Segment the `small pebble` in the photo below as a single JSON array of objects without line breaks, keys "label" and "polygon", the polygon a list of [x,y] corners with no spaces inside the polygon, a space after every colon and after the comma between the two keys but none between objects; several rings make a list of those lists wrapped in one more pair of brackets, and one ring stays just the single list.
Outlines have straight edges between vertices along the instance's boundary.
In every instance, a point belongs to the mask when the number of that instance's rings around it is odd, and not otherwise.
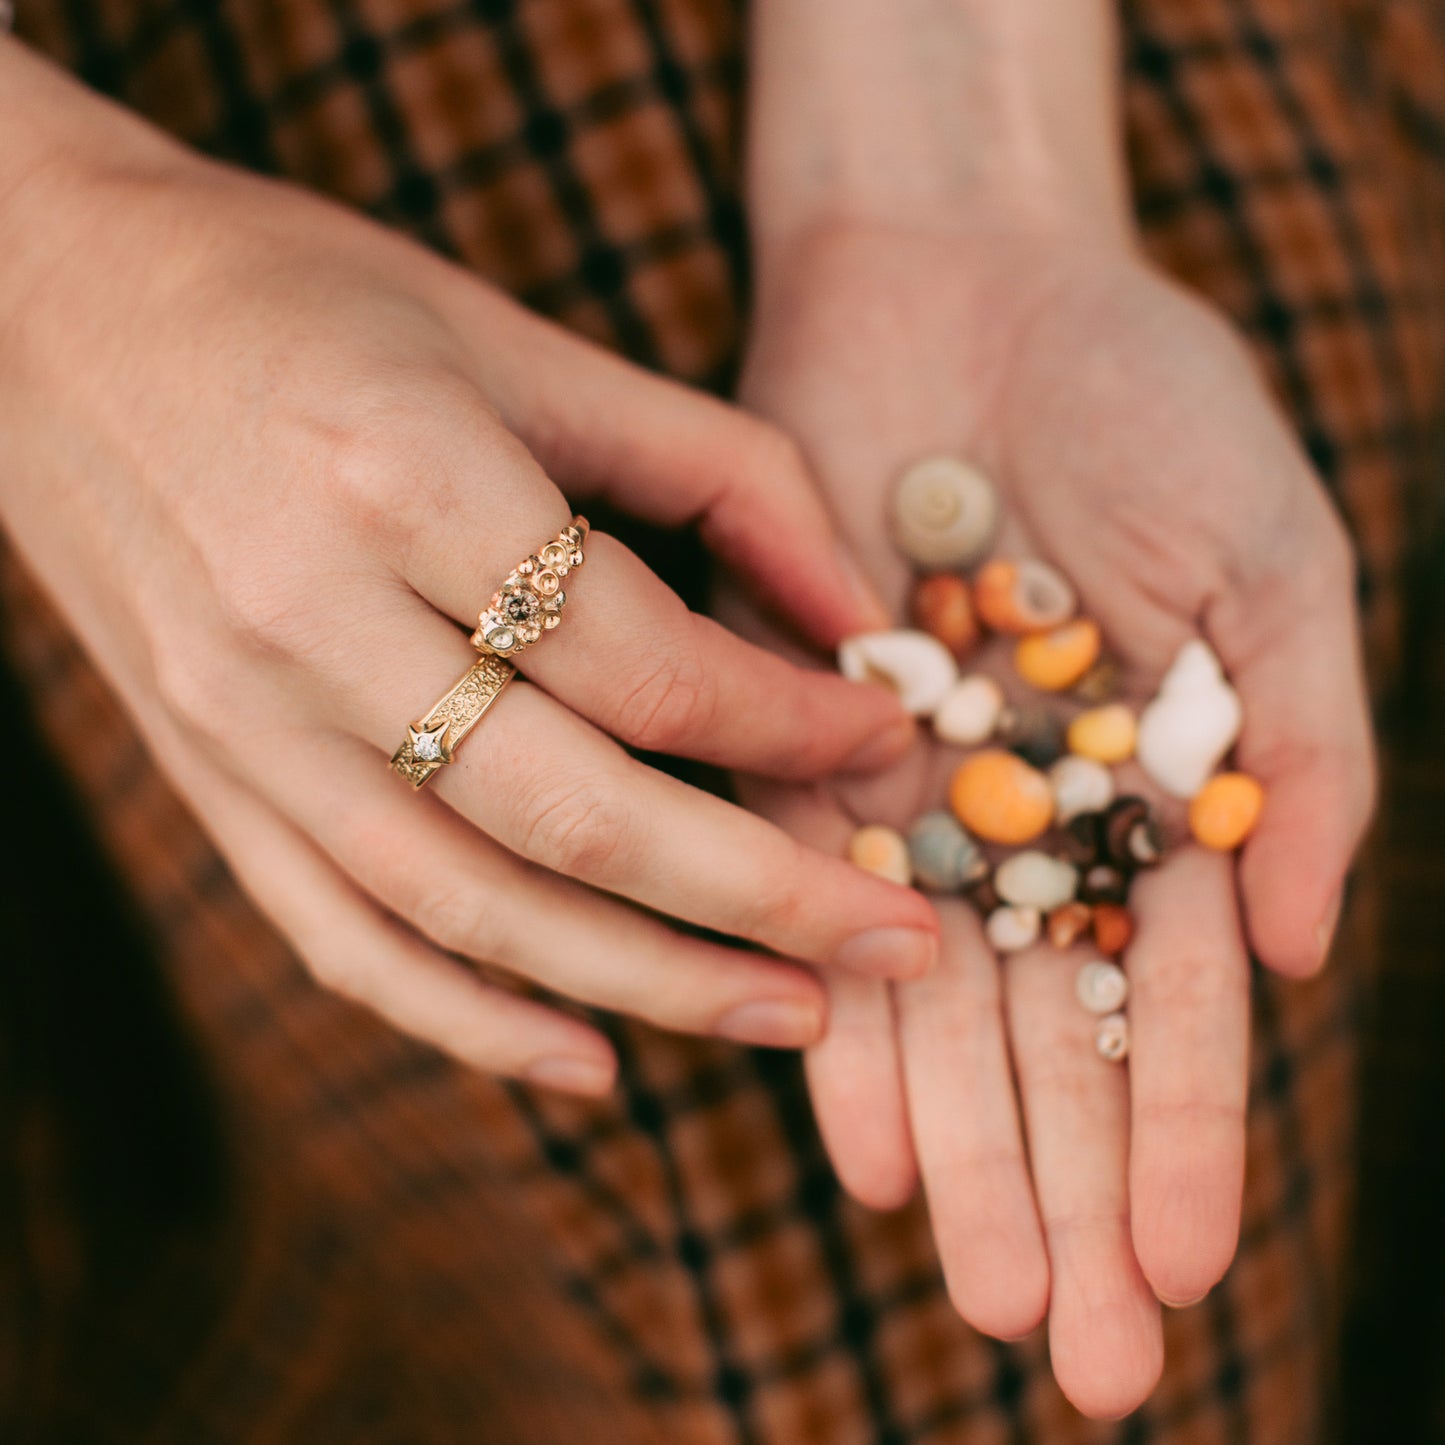
[{"label": "small pebble", "polygon": [[1261,785],[1249,775],[1234,772],[1220,774],[1210,779],[1192,800],[1189,810],[1190,828],[1196,840],[1206,848],[1226,852],[1236,849],[1248,838],[1256,825],[1263,807],[1264,795]]},{"label": "small pebble", "polygon": [[986,564],[974,578],[974,605],[983,622],[994,631],[1012,635],[1019,635],[1058,627],[1072,618],[1077,608],[1077,596],[1071,584],[1056,569],[1037,559],[1025,559],[1018,561],[995,560]]},{"label": "small pebble", "polygon": [[1118,1062],[1125,1059],[1129,1051],[1129,1029],[1127,1017],[1122,1013],[1112,1013],[1099,1020],[1095,1034],[1096,1050],[1103,1059],[1110,1062]]},{"label": "small pebble", "polygon": [[1069,750],[1075,755],[1108,765],[1122,764],[1132,756],[1136,748],[1137,726],[1133,712],[1125,704],[1113,703],[1086,710],[1075,717],[1068,727],[1067,740]]},{"label": "small pebble", "polygon": [[1053,794],[1044,775],[1011,753],[991,748],[966,758],[955,771],[950,786],[950,803],[958,819],[973,836],[995,843],[1021,845],[1033,841],[1049,828],[1053,813]]},{"label": "small pebble", "polygon": [[910,601],[910,614],[915,627],[936,638],[961,662],[976,649],[982,638],[982,631],[974,609],[968,584],[963,577],[951,573],[940,573],[921,578],[915,585]]},{"label": "small pebble", "polygon": [[920,887],[934,892],[951,893],[982,878],[988,873],[988,863],[978,845],[948,812],[934,811],[925,814],[914,823],[907,834],[907,845],[914,879]]},{"label": "small pebble", "polygon": [[1128,982],[1123,970],[1111,962],[1096,960],[1083,965],[1076,974],[1075,991],[1079,1002],[1088,1012],[1098,1015],[1112,1014],[1122,1008],[1128,996]]},{"label": "small pebble", "polygon": [[1127,899],[1129,879],[1119,867],[1106,863],[1094,865],[1084,870],[1080,882],[1078,892],[1080,900],[1093,905],[1113,903],[1122,905]]},{"label": "small pebble", "polygon": [[1101,648],[1101,637],[1097,623],[1089,619],[1076,619],[1048,631],[1030,634],[1019,641],[1015,649],[1014,664],[1019,675],[1032,686],[1042,691],[1061,692],[1073,687],[1086,673],[1097,659]]},{"label": "small pebble", "polygon": [[1112,772],[1101,763],[1089,758],[1071,755],[1058,759],[1048,771],[1048,778],[1054,794],[1056,823],[1065,825],[1081,814],[1102,812],[1115,798],[1115,784]]},{"label": "small pebble", "polygon": [[1093,906],[1091,921],[1094,941],[1100,952],[1110,957],[1119,957],[1125,952],[1133,938],[1134,930],[1133,916],[1127,908],[1120,904],[1105,902]]},{"label": "small pebble", "polygon": [[914,716],[929,716],[958,679],[958,670],[952,654],[934,637],[916,630],[898,629],[858,635],[845,640],[838,649],[839,668],[844,676],[855,682],[877,682],[891,687],[898,695],[904,709]]},{"label": "small pebble", "polygon": [[1045,932],[1051,945],[1060,950],[1067,950],[1090,930],[1094,911],[1089,905],[1076,901],[1070,901],[1053,910],[1046,919]]},{"label": "small pebble", "polygon": [[999,865],[994,874],[995,887],[1007,904],[1031,907],[1046,913],[1073,899],[1078,883],[1078,871],[1068,864],[1037,850],[1025,850],[1011,856]]},{"label": "small pebble", "polygon": [[1238,696],[1225,678],[1219,660],[1206,643],[1196,638],[1183,646],[1162,681],[1159,692],[1140,715],[1136,756],[1147,775],[1163,790],[1178,798],[1194,798],[1237,739],[1243,714]]},{"label": "small pebble", "polygon": [[1102,832],[1105,856],[1112,862],[1127,870],[1157,865],[1163,854],[1163,843],[1151,809],[1144,799],[1131,795],[1117,799],[1104,814]]},{"label": "small pebble", "polygon": [[892,882],[905,886],[911,884],[912,876],[908,845],[902,835],[893,828],[881,825],[868,825],[859,829],[853,834],[848,847],[848,858],[855,865]]},{"label": "small pebble", "polygon": [[1020,906],[1002,906],[990,912],[985,923],[985,933],[990,944],[999,952],[1008,953],[1019,951],[1030,946],[1039,939],[1043,919],[1037,909]]},{"label": "small pebble", "polygon": [[1092,706],[1097,706],[1116,700],[1119,688],[1119,667],[1112,659],[1104,658],[1095,664],[1075,686],[1073,694],[1080,702]]},{"label": "small pebble", "polygon": [[934,711],[932,720],[934,732],[941,741],[960,746],[975,746],[989,740],[993,735],[1004,710],[1005,698],[1001,688],[993,679],[983,675],[971,675],[960,680],[944,696]]},{"label": "small pebble", "polygon": [[996,489],[984,475],[966,463],[952,456],[933,456],[911,466],[903,473],[895,487],[890,510],[891,531],[897,547],[911,562],[924,569],[968,568],[988,553],[1001,519],[1001,505]]},{"label": "small pebble", "polygon": [[1063,754],[1065,747],[1065,733],[1063,724],[1052,706],[1040,700],[1030,699],[1006,707],[1000,717],[997,728],[997,739],[1036,768],[1048,768]]}]

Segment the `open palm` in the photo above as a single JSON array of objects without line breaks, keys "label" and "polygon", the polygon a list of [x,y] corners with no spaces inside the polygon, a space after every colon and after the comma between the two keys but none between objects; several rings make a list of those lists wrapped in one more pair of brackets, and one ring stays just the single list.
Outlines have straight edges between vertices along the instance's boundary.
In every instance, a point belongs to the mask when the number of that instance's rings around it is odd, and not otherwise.
[{"label": "open palm", "polygon": [[[822,480],[831,507],[897,617],[909,577],[882,526],[889,488],[900,467],[928,452],[953,451],[979,464],[999,485],[1011,514],[999,551],[1044,556],[1068,573],[1122,668],[1126,695],[1142,703],[1183,641],[1203,634],[1219,653],[1245,704],[1239,763],[1266,784],[1267,810],[1239,861],[1184,845],[1134,887],[1138,932],[1128,952],[1133,1042],[1128,1070],[1103,1064],[1073,994],[1073,969],[1046,945],[997,961],[966,903],[941,899],[944,961],[933,977],[902,985],[836,980],[829,1034],[809,1055],[808,1074],[820,1125],[844,1184],[868,1204],[900,1204],[922,1175],[949,1289],[962,1315],[986,1333],[1018,1337],[1048,1313],[1054,1370],[1065,1392],[1088,1414],[1120,1415],[1147,1396],[1162,1362],[1159,1302],[1188,1303],[1216,1283],[1235,1250],[1243,1170],[1248,1021],[1248,946],[1269,967],[1302,976],[1323,962],[1346,867],[1370,812],[1373,784],[1369,731],[1359,671],[1350,551],[1326,498],[1235,335],[1214,315],[1131,256],[1021,232],[896,232],[843,226],[811,237],[764,275],[742,397],[801,441]],[[810,843],[840,851],[858,821],[903,822],[940,803],[958,752],[924,741],[888,775],[804,787],[743,781],[747,801]]]}]

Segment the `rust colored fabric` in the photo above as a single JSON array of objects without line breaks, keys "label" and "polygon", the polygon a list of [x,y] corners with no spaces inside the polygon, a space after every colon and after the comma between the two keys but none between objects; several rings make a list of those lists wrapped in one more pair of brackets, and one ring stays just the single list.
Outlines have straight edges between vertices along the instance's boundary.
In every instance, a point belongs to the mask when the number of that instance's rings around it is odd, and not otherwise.
[{"label": "rust colored fabric", "polygon": [[[165,1442],[672,1442],[676,1445],[864,1445],[1116,1441],[1303,1445],[1326,1438],[1350,1173],[1359,988],[1376,961],[1368,885],[1351,909],[1335,969],[1307,987],[1257,980],[1245,1227],[1237,1265],[1205,1304],[1169,1316],[1167,1378],[1145,1408],[1118,1426],[1082,1422],[1052,1385],[1042,1335],[1010,1347],[977,1337],[949,1309],[921,1205],[873,1216],[840,1195],[816,1136],[797,1059],[610,1025],[624,1065],[616,1099],[586,1106],[473,1077],[318,990],[240,892],[89,666],[12,557],[3,563],[4,642],[47,734],[61,738],[85,715],[88,746],[65,763],[142,914],[219,1083],[238,1182],[220,1270],[162,1272],[131,1298],[104,1377],[52,1399],[48,1439]],[[743,19],[727,0],[20,0],[21,33],[91,82],[208,152],[309,185],[419,236],[570,327],[681,378],[724,388],[736,368],[747,299],[738,151]],[[1242,325],[1360,543],[1372,674],[1383,689],[1398,664],[1404,577],[1433,520],[1445,367],[1445,20],[1423,0],[1131,0],[1125,6],[1128,136],[1140,218],[1157,261],[1212,298]],[[145,1344],[158,1322],[185,1316],[188,1286],[201,1277],[215,1296],[191,1332],[185,1372],[159,1389]]]}]

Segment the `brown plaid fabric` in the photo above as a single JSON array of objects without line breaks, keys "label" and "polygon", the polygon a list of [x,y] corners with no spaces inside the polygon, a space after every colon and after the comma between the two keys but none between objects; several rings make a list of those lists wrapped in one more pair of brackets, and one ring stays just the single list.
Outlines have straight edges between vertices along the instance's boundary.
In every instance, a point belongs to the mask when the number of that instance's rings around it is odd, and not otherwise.
[{"label": "brown plaid fabric", "polygon": [[[237,1205],[213,1269],[161,1269],[129,1295],[97,1376],[40,1402],[54,1439],[90,1441],[666,1441],[698,1445],[900,1445],[905,1442],[1313,1442],[1325,1439],[1351,1156],[1358,984],[1375,950],[1371,909],[1352,908],[1336,969],[1309,987],[1258,981],[1246,1208],[1238,1263],[1205,1304],[1169,1317],[1167,1378],[1147,1406],[1118,1426],[1082,1422],[1052,1385],[1042,1336],[1008,1347],[975,1336],[949,1309],[921,1206],[873,1216],[840,1195],[815,1133],[797,1059],[609,1025],[624,1064],[617,1099],[586,1106],[473,1077],[318,991],[247,901],[145,755],[115,703],[14,563],[4,567],[5,640],[41,720],[54,737],[85,715],[89,746],[67,762],[108,848],[160,942],[162,959],[219,1078],[235,1159]],[[747,280],[736,160],[743,33],[732,0],[20,0],[21,32],[90,81],[208,152],[318,188],[457,257],[535,307],[653,367],[719,387],[736,369]],[[1361,544],[1372,670],[1383,685],[1397,663],[1403,577],[1433,518],[1445,366],[1445,17],[1425,0],[1126,0],[1127,124],[1140,214],[1157,260],[1222,305],[1247,331]],[[63,1289],[65,1248],[46,1254]]]}]

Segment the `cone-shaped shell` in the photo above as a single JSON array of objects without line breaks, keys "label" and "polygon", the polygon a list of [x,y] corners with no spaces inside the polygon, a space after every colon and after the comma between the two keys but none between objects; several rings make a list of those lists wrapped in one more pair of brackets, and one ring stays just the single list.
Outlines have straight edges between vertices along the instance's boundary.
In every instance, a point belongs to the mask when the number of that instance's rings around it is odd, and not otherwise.
[{"label": "cone-shaped shell", "polygon": [[1136,750],[1140,766],[1158,786],[1175,797],[1190,799],[1198,792],[1237,739],[1243,715],[1238,696],[1226,680],[1217,658],[1205,642],[1197,639],[1184,645],[1162,681],[1158,694],[1140,716]]}]

